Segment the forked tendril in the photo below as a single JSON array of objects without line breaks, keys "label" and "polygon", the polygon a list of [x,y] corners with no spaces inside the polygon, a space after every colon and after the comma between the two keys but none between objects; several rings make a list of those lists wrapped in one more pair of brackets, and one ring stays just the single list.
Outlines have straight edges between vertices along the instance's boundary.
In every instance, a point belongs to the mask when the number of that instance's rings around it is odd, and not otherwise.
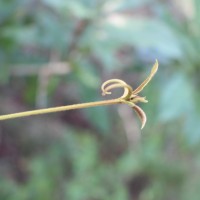
[{"label": "forked tendril", "polygon": [[123,88],[124,92],[122,96],[118,98],[114,99],[101,101],[85,103],[71,105],[51,108],[28,111],[18,113],[3,115],[0,116],[0,120],[4,120],[23,117],[42,114],[49,113],[64,111],[68,110],[85,108],[98,106],[102,106],[116,104],[124,103],[127,104],[133,108],[138,115],[142,123],[141,129],[142,128],[143,128],[146,122],[146,115],[144,111],[138,106],[136,104],[137,102],[141,102],[145,103],[148,101],[143,97],[138,96],[138,93],[143,90],[143,89],[149,82],[152,78],[156,72],[158,68],[158,63],[156,59],[156,62],[153,67],[150,74],[140,86],[139,86],[134,90],[133,91],[132,87],[125,82],[119,79],[112,79],[107,81],[103,83],[101,87],[102,91],[102,95],[104,95],[111,94],[111,90],[117,88]]}]

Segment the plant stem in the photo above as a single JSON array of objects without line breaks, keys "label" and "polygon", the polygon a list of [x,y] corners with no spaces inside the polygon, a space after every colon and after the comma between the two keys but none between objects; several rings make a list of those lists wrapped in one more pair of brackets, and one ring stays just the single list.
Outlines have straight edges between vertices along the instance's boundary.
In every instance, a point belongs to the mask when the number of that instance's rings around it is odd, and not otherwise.
[{"label": "plant stem", "polygon": [[42,109],[30,111],[21,112],[12,114],[1,115],[0,117],[0,121],[2,120],[6,120],[10,119],[23,117],[35,115],[50,113],[63,111],[77,109],[87,108],[92,107],[101,106],[105,106],[115,104],[123,103],[123,100],[119,98],[118,99],[114,99],[101,101],[85,103],[70,105],[57,107]]}]

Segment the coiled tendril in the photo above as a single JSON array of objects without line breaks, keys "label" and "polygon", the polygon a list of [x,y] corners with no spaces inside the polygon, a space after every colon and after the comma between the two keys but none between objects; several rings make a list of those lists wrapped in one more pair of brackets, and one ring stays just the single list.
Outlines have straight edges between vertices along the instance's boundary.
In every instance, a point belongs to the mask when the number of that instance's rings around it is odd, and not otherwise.
[{"label": "coiled tendril", "polygon": [[140,102],[147,103],[146,97],[141,97],[137,94],[140,92],[144,89],[144,88],[149,82],[157,71],[158,67],[158,63],[156,59],[156,62],[153,67],[149,76],[143,81],[141,85],[140,85],[134,90],[133,91],[132,87],[125,82],[119,79],[112,79],[107,81],[103,83],[101,87],[102,91],[102,95],[104,95],[111,94],[111,90],[115,88],[124,88],[124,92],[122,96],[118,98],[122,101],[120,102],[122,102],[127,104],[133,108],[138,115],[142,123],[141,129],[142,128],[145,126],[147,118],[145,112],[138,106],[134,103]]},{"label": "coiled tendril", "polygon": [[141,97],[137,94],[143,90],[143,89],[149,82],[152,78],[156,72],[158,68],[158,63],[156,59],[156,62],[153,67],[149,76],[134,90],[133,91],[132,87],[125,82],[119,79],[112,79],[107,81],[103,83],[101,87],[102,91],[102,95],[104,95],[111,94],[111,90],[117,88],[124,88],[124,92],[123,95],[118,98],[114,99],[101,101],[85,103],[77,104],[51,108],[28,111],[18,113],[3,115],[0,116],[0,120],[4,120],[22,117],[41,114],[56,112],[69,110],[76,109],[86,108],[91,107],[109,105],[123,103],[127,104],[133,108],[138,115],[142,123],[142,124],[141,128],[143,128],[146,122],[146,115],[144,111],[138,106],[136,104],[137,102],[141,102],[145,103],[148,102],[145,97]]}]

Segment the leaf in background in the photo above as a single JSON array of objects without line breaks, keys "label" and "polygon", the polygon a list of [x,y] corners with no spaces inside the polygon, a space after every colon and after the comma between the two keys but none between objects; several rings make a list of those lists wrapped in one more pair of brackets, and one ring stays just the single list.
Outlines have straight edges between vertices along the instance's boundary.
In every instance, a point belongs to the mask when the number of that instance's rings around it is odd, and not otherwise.
[{"label": "leaf in background", "polygon": [[110,27],[109,28],[105,25],[101,26],[96,26],[95,28],[88,38],[90,37],[90,44],[92,51],[92,53],[96,55],[103,64],[103,65],[107,71],[111,71],[117,68],[119,68],[119,63],[116,56],[116,52],[123,44],[124,46],[123,35],[120,36],[123,38],[116,38],[115,36],[117,30]]},{"label": "leaf in background", "polygon": [[116,53],[121,47],[126,46],[131,46],[139,50],[144,50],[154,55],[154,58],[158,58],[163,57],[166,59],[180,59],[182,56],[182,50],[179,41],[176,36],[172,29],[166,24],[159,20],[155,19],[145,19],[138,18],[136,19],[132,17],[125,17],[121,15],[112,15],[111,17],[105,18],[101,25],[95,27],[97,28],[90,34],[91,39],[90,43],[94,53],[101,59],[106,69],[112,70],[120,67]]},{"label": "leaf in background", "polygon": [[97,72],[98,70],[92,65],[91,65],[89,61],[84,58],[79,58],[81,59],[78,59],[74,62],[72,67],[74,71],[75,72],[73,72],[76,77],[81,83],[80,85],[86,86],[91,89],[95,89],[99,87],[101,83],[100,82],[100,78]]},{"label": "leaf in background", "polygon": [[91,9],[90,7],[83,3],[84,2],[73,0],[75,1],[69,1],[57,0],[59,1],[51,0],[43,0],[45,3],[46,4],[50,6],[54,9],[56,8],[59,12],[63,13],[66,12],[71,14],[72,15],[77,17],[86,19],[87,18],[92,18],[94,16],[95,10],[96,9]]},{"label": "leaf in background", "polygon": [[[79,89],[80,98],[79,102],[84,102],[99,101],[101,97],[100,96],[101,92],[100,88],[101,84],[97,69],[84,59],[81,59],[78,63],[74,64],[74,74],[78,83]],[[109,120],[108,111],[105,107],[94,107],[96,108],[84,109],[83,111],[91,122],[98,128],[104,132],[106,132],[109,130],[110,126]]]},{"label": "leaf in background", "polygon": [[105,6],[105,11],[110,12],[120,11],[121,12],[126,11],[130,9],[136,9],[140,7],[145,5],[145,4],[153,2],[153,0],[133,0],[135,1],[131,0],[116,0],[118,1],[114,0],[111,0],[107,1],[107,2]]},{"label": "leaf in background", "polygon": [[129,19],[119,16],[115,18],[117,19],[111,18],[108,22],[107,31],[111,40],[119,41],[122,43],[132,45],[138,48],[150,49],[156,52],[154,54],[162,55],[168,58],[180,58],[182,52],[179,44],[172,30],[163,22],[156,19],[140,19],[142,18],[134,19],[136,18]]},{"label": "leaf in background", "polygon": [[193,89],[191,84],[187,78],[186,76],[181,73],[177,73],[172,76],[172,77],[168,79],[168,81],[163,84],[162,87],[160,103],[159,108],[160,106],[160,120],[162,121],[166,121],[176,119],[180,117],[185,116],[192,112],[194,108]]},{"label": "leaf in background", "polygon": [[[83,111],[91,122],[104,133],[108,132],[110,128],[110,120],[108,111],[107,107],[103,106],[99,107],[97,107],[88,109],[84,109]],[[95,90],[84,86],[84,89],[83,87],[81,88],[80,86],[80,90],[84,92],[81,92],[81,100],[84,102],[89,102],[99,100],[100,96],[99,93],[101,93],[101,91],[98,91],[96,88]]]},{"label": "leaf in background", "polygon": [[3,83],[8,83],[9,78],[10,74],[10,68],[5,64],[1,64],[0,67],[0,84],[2,83],[5,84]]},{"label": "leaf in background", "polygon": [[199,113],[195,113],[195,110],[194,112],[188,115],[185,121],[184,128],[184,133],[185,133],[188,140],[190,144],[194,145],[199,143],[200,141],[200,115]]},{"label": "leaf in background", "polygon": [[194,89],[192,86],[192,84],[186,76],[182,73],[179,73],[175,74],[169,79],[167,83],[165,83],[165,87],[162,86],[162,89],[160,103],[159,108],[160,106],[160,114],[159,119],[164,122],[174,120],[181,119],[179,118],[183,119],[183,133],[185,133],[189,143],[194,144],[199,142],[200,140],[200,122],[199,124],[200,118],[200,114],[197,109],[195,105],[194,93]]}]

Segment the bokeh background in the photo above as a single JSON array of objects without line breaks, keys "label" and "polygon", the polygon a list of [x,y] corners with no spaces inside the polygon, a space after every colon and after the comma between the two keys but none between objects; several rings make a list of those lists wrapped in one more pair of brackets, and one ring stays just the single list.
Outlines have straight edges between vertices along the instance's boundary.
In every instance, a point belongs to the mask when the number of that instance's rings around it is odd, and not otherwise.
[{"label": "bokeh background", "polygon": [[200,0],[195,0],[56,0],[0,0],[0,113],[5,114],[41,108],[102,100],[100,88],[101,83],[110,78],[121,78],[134,87],[138,86],[149,73],[155,59],[159,59],[159,71],[151,82],[141,94],[149,99],[149,104],[140,104],[147,114],[148,121],[144,129],[140,131],[140,123],[134,111],[125,105],[118,105],[65,112],[17,119],[0,122],[0,199],[5,200],[121,200],[172,200],[176,199],[187,200],[199,200],[200,196],[200,93],[199,88],[200,78]]}]

